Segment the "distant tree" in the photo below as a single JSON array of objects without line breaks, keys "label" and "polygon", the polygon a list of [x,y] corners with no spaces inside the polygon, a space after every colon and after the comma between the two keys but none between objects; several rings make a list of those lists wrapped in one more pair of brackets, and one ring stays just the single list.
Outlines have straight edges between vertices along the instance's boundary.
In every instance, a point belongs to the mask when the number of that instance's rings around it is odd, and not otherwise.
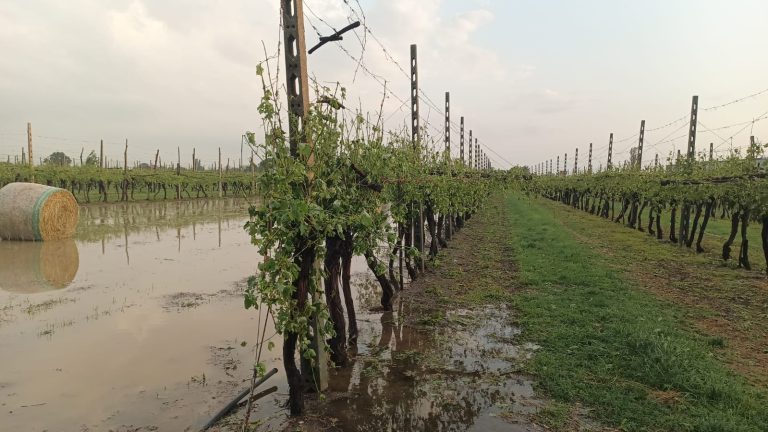
[{"label": "distant tree", "polygon": [[72,159],[62,152],[54,152],[42,161],[47,164],[62,166],[68,166],[72,164]]},{"label": "distant tree", "polygon": [[88,166],[98,166],[99,162],[99,158],[97,154],[96,154],[94,150],[92,150],[88,155],[85,161],[85,165]]}]

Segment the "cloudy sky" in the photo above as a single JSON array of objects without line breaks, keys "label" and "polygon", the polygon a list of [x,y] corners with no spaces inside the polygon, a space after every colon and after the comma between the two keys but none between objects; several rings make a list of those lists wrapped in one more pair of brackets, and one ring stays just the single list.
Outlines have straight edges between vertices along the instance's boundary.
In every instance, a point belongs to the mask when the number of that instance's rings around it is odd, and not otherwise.
[{"label": "cloudy sky", "polygon": [[[453,121],[457,122],[462,114],[497,166],[528,165],[569,153],[580,147],[580,163],[584,163],[589,142],[595,143],[595,167],[604,162],[609,133],[616,134],[615,159],[627,158],[643,118],[647,123],[645,162],[686,145],[686,124],[692,95],[699,94],[701,109],[722,104],[768,89],[768,56],[764,55],[768,36],[768,2],[744,0],[556,1],[486,0],[305,0],[308,46],[318,41],[314,28],[325,34],[363,16],[376,41],[368,34],[362,50],[363,29],[319,50],[309,58],[309,73],[321,83],[341,82],[349,91],[349,104],[374,112],[381,103],[383,88],[366,70],[386,80],[389,91],[383,109],[390,128],[401,127],[408,114],[400,102],[409,96],[409,80],[383,50],[407,68],[410,43],[418,43],[421,87],[430,100],[422,100],[422,116],[435,136],[440,133],[444,91],[451,91]],[[254,69],[261,59],[277,50],[279,31],[279,0],[0,0],[0,159],[19,154],[26,141],[26,122],[32,122],[37,157],[61,150],[76,158],[82,150],[98,149],[99,139],[104,139],[108,158],[118,160],[127,137],[131,160],[149,161],[158,148],[164,160],[174,160],[177,146],[188,164],[193,147],[206,164],[215,161],[218,146],[233,163],[240,158],[240,136],[247,130],[260,130],[257,106],[262,91]],[[746,145],[751,133],[768,142],[768,121],[760,121],[768,109],[768,92],[727,106],[700,112],[699,149],[713,142],[719,151]],[[364,70],[351,58],[363,56]],[[457,155],[458,137],[454,133],[454,150]]]}]

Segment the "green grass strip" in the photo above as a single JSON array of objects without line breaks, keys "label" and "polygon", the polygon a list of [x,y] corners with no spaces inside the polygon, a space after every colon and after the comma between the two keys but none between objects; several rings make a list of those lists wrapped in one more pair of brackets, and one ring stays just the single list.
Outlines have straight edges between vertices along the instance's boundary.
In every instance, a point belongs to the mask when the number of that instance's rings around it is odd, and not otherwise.
[{"label": "green grass strip", "polygon": [[577,241],[557,220],[552,210],[519,195],[513,195],[506,199],[511,230],[509,237],[519,267],[519,279],[527,289],[513,300],[520,313],[523,337],[542,346],[527,367],[536,377],[542,390],[557,401],[572,404],[580,402],[590,410],[590,416],[609,426],[629,431],[768,431],[768,392],[749,385],[743,378],[728,370],[714,358],[705,338],[694,333],[676,315],[676,307],[634,287],[608,266],[607,258]]}]

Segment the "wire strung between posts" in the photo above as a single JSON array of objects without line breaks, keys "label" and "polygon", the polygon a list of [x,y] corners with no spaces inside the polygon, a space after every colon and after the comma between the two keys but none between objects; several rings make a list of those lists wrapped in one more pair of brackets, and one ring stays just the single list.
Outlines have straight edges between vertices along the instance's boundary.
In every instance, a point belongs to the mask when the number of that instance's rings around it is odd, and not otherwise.
[{"label": "wire strung between posts", "polygon": [[754,98],[763,94],[768,93],[768,88],[758,92],[750,95],[739,98],[723,104],[704,108],[700,111],[706,111],[717,110],[721,108],[745,101],[749,99]]},{"label": "wire strung between posts", "polygon": [[728,140],[732,140],[736,136],[740,134],[744,131],[749,127],[755,123],[763,120],[768,117],[768,111],[767,111],[746,124],[740,129],[728,138],[722,138],[716,133],[710,129],[702,125],[704,129],[711,132],[717,136],[722,140],[721,143],[714,147],[716,149],[720,148],[723,145],[728,143]]},{"label": "wire strung between posts", "polygon": [[672,142],[683,137],[687,136],[687,134],[682,135],[681,137],[677,137],[670,139],[669,138],[669,137],[683,129],[687,127],[688,125],[687,124],[683,124],[678,128],[674,130],[662,138],[657,142],[647,147],[649,150],[655,148],[660,145],[668,142]]},{"label": "wire strung between posts", "polygon": [[[410,75],[375,34],[367,23],[366,17],[363,9],[358,0],[354,0],[360,10],[359,14],[352,6],[348,0],[344,0],[344,4],[348,7],[352,14],[361,24],[365,33],[370,35],[383,52],[386,60],[395,65],[400,72],[405,78],[410,79]],[[382,77],[375,74],[367,67],[363,63],[363,53],[360,58],[356,58],[344,48],[339,45],[336,45],[347,55],[358,64],[361,70],[373,77],[376,81],[383,85],[382,81]],[[442,114],[442,109],[435,103],[423,89],[419,88],[419,99],[425,103],[429,110],[430,115],[432,110]],[[443,136],[444,131],[430,123],[428,118],[420,117],[424,124],[425,129],[431,128],[437,136]],[[310,14],[327,26],[335,31],[334,27],[320,17],[309,7],[305,5]],[[460,127],[455,121],[451,120],[449,124],[450,129],[456,133],[460,133]],[[399,97],[390,91],[392,95],[401,102],[399,110],[409,102]],[[366,40],[362,39],[355,33],[364,53],[366,47]],[[320,37],[320,32],[310,19],[310,24]],[[483,146],[498,156],[499,155],[484,143]],[[385,121],[389,121],[396,113],[392,113]],[[511,166],[513,165],[504,159],[505,162]],[[438,145],[437,140],[432,145]],[[354,19],[348,17],[349,22]]]},{"label": "wire strung between posts", "polygon": [[[373,72],[366,66],[362,60],[362,56],[357,58],[341,45],[337,44],[336,46],[358,65],[360,69],[384,87],[387,92],[401,103],[399,110],[409,102],[406,99],[401,97],[386,87],[386,79],[379,75]],[[430,128],[435,132],[436,136],[442,136],[443,132],[429,120],[434,105],[427,103],[428,113],[427,117],[420,116],[420,120],[423,122],[423,126],[426,130]],[[323,37],[321,32],[311,18],[307,17],[310,25],[319,37]],[[317,15],[308,8],[310,13],[330,28],[333,29],[331,25]],[[421,94],[428,98],[424,92],[420,90]],[[439,109],[434,109],[440,113]],[[388,119],[392,117],[391,114]]]},{"label": "wire strung between posts", "polygon": [[[378,44],[385,56],[386,60],[394,64],[404,77],[408,79],[411,78],[409,74],[384,45],[375,35],[366,21],[364,12],[362,12],[362,8],[357,0],[356,2],[362,13],[362,18],[350,4],[348,0],[344,0],[345,4],[355,16],[358,20],[362,21],[362,25],[366,33],[371,35],[374,41]],[[419,88],[420,99],[425,102],[428,107],[440,113],[441,109],[422,88]],[[460,133],[460,127],[455,121],[451,120],[450,123],[450,127],[453,132]],[[434,128],[438,135],[442,134],[444,132],[438,128]],[[364,41],[360,41],[361,45],[361,48],[365,49]]]}]

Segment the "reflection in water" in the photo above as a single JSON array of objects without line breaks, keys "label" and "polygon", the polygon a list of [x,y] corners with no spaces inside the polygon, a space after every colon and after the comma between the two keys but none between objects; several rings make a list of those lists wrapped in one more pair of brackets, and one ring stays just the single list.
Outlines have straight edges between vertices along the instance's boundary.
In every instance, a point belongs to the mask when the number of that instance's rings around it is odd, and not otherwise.
[{"label": "reflection in water", "polygon": [[[82,207],[80,226],[73,241],[67,244],[0,242],[0,414],[0,431],[58,431],[197,430],[223,403],[241,390],[255,356],[253,331],[256,314],[243,308],[241,291],[247,277],[252,275],[261,258],[242,228],[248,217],[247,200],[225,200],[88,205]],[[52,266],[73,255],[80,263],[69,274]],[[260,418],[278,410],[266,402],[253,411]],[[69,283],[66,289],[31,295],[27,293],[45,286],[63,286]],[[267,358],[270,367],[279,366],[279,359]],[[275,377],[275,384],[282,385],[285,377]]]},{"label": "reflection in water", "polygon": [[76,243],[71,240],[39,242],[22,242],[0,241],[0,289],[11,292],[28,294],[48,291],[67,287],[74,280],[79,268],[79,255]]},{"label": "reflection in water", "polygon": [[[531,383],[518,373],[518,360],[527,353],[513,342],[518,329],[511,325],[509,311],[494,309],[450,312],[437,328],[415,328],[403,323],[398,317],[408,313],[408,306],[400,303],[396,313],[386,312],[379,316],[369,314],[365,316],[357,360],[353,367],[336,371],[331,382],[331,391],[337,395],[321,406],[322,413],[338,420],[333,430],[338,431],[518,431],[538,430],[526,422],[514,423],[505,422],[502,417],[519,419],[534,411],[540,404],[534,397]],[[363,282],[358,285],[359,302],[365,304],[375,286]]]},{"label": "reflection in water", "polygon": [[182,230],[191,227],[193,241],[197,240],[199,226],[204,226],[216,222],[218,229],[218,248],[222,247],[222,229],[229,229],[231,223],[242,221],[250,203],[246,200],[238,198],[227,198],[218,200],[206,200],[116,203],[82,206],[80,210],[81,220],[77,230],[76,241],[89,243],[101,242],[102,255],[106,253],[106,243],[111,240],[122,239],[125,261],[130,265],[131,257],[129,249],[132,236],[139,235],[143,237],[147,232],[154,232],[157,243],[168,239],[161,236],[161,232],[169,231],[173,233],[177,251],[181,253],[183,235]]},{"label": "reflection in water", "polygon": [[241,199],[230,198],[215,200],[199,200],[163,202],[129,203],[117,203],[81,206],[79,223],[76,236],[78,241],[95,242],[151,231],[155,231],[159,238],[159,231],[174,229],[179,231],[183,228],[192,226],[192,238],[197,239],[197,226],[215,222],[242,220],[247,213],[248,201]]}]

